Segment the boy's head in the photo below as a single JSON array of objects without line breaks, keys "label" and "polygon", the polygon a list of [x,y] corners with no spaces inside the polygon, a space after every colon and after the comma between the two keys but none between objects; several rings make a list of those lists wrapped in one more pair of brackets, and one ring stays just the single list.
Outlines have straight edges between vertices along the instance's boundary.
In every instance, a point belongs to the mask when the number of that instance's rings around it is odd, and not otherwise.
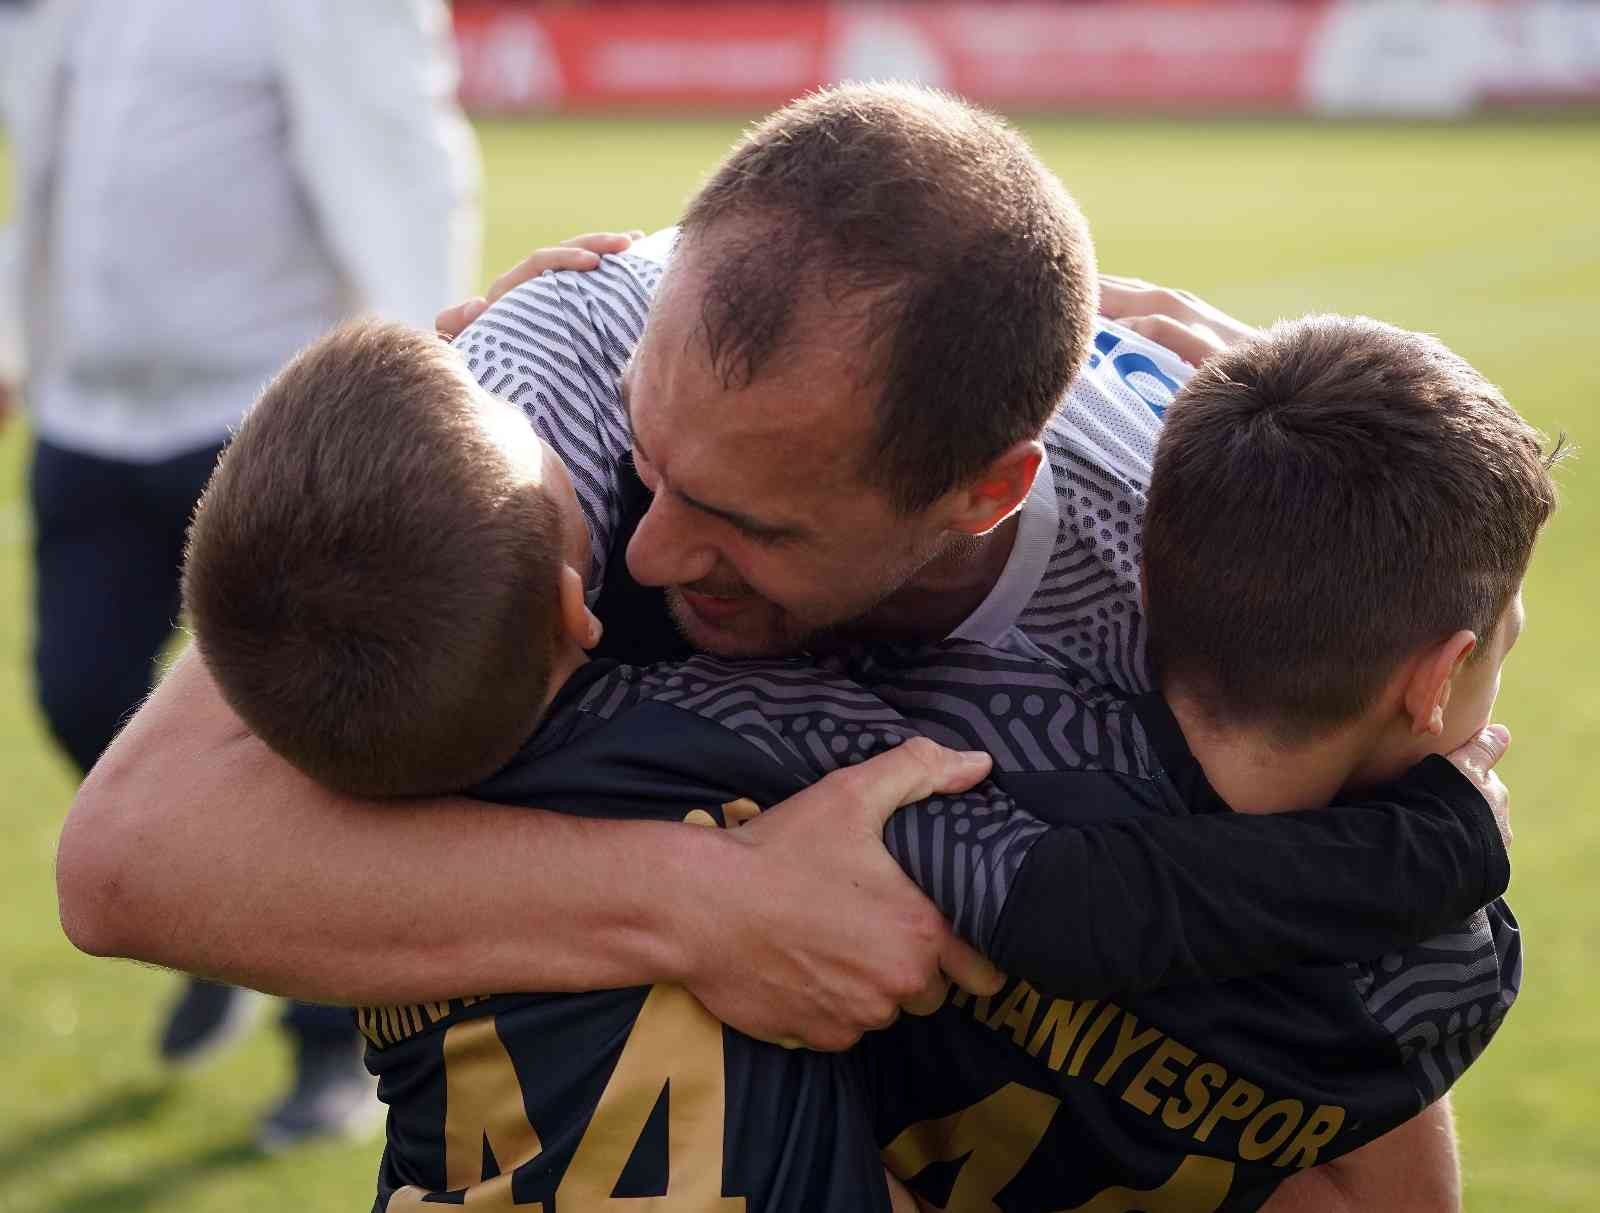
[{"label": "boy's head", "polygon": [[1556,492],[1540,437],[1484,378],[1436,340],[1364,318],[1317,316],[1282,324],[1206,363],[1172,405],[1155,459],[1145,531],[1145,584],[1152,648],[1165,690],[1182,692],[1216,724],[1261,730],[1289,746],[1364,722],[1373,746],[1359,779],[1386,779],[1427,753],[1455,748],[1488,722],[1502,663],[1523,624],[1519,589],[1540,529],[1555,506]]},{"label": "boy's head", "polygon": [[395,325],[363,323],[342,328],[306,349],[270,383],[234,438],[197,508],[188,543],[182,591],[198,646],[228,703],[263,741],[320,783],[351,794],[381,796],[455,791],[490,774],[510,758],[538,721],[567,637],[589,637],[580,579],[570,566],[587,560],[587,536],[566,471],[516,409],[475,385],[457,354],[432,336]]}]

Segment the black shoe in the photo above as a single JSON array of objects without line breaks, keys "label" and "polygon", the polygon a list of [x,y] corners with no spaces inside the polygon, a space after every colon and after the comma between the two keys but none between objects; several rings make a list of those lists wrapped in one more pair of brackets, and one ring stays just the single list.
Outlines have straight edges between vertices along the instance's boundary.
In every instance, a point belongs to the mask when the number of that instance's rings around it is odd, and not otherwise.
[{"label": "black shoe", "polygon": [[263,997],[255,992],[191,977],[171,1008],[161,1032],[158,1049],[160,1057],[170,1065],[183,1066],[195,1064],[234,1040],[250,1026],[260,1009]]},{"label": "black shoe", "polygon": [[383,1121],[385,1106],[376,1098],[376,1079],[368,1073],[362,1059],[361,1040],[324,1042],[297,1041],[297,1060],[294,1086],[289,1095],[266,1116],[257,1131],[257,1146],[271,1154],[317,1138],[358,1137],[373,1132]]}]

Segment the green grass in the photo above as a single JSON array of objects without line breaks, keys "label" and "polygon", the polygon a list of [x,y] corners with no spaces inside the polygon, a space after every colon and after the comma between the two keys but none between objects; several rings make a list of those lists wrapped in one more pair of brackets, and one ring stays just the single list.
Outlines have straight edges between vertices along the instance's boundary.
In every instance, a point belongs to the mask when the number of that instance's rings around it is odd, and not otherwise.
[{"label": "green grass", "polygon": [[[1600,316],[1600,159],[1594,122],[1515,122],[1466,127],[1034,121],[1025,126],[1089,212],[1104,267],[1190,288],[1257,321],[1314,309],[1360,311],[1437,333],[1491,376],[1535,423],[1583,442],[1600,428],[1600,362],[1591,353]],[[174,984],[167,975],[78,956],[58,933],[50,860],[73,780],[49,747],[29,701],[23,427],[14,423],[0,439],[0,760],[3,764],[0,947],[0,1211],[355,1209],[369,1204],[377,1145],[311,1150],[287,1160],[260,1159],[241,1146],[262,1104],[280,1092],[288,1061],[278,1034],[267,1030],[205,1072],[168,1079],[150,1058],[158,1007]],[[1600,583],[1600,467],[1583,457],[1564,470],[1565,503],[1536,560],[1527,591],[1529,629],[1509,668],[1500,714],[1518,738],[1504,771],[1517,799],[1515,901],[1528,941],[1525,991],[1503,1034],[1457,1090],[1470,1210],[1546,1213],[1592,1209],[1600,1175],[1600,1073],[1593,1038],[1600,928],[1590,857],[1600,853],[1600,830],[1589,794],[1600,749],[1600,692],[1587,632]],[[594,228],[664,224],[737,129],[733,121],[645,123],[592,120],[483,126],[490,230],[485,267],[500,270],[537,244]]]}]

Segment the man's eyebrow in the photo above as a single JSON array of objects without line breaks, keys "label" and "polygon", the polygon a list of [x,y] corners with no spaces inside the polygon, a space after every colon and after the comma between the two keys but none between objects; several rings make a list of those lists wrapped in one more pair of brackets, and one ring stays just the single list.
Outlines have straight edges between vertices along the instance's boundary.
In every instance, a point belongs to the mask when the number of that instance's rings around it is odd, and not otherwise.
[{"label": "man's eyebrow", "polygon": [[807,537],[810,533],[808,529],[799,525],[764,522],[734,510],[716,506],[703,502],[679,490],[669,486],[669,491],[686,504],[698,511],[720,518],[736,528],[761,539],[771,541],[795,540]]},{"label": "man's eyebrow", "polygon": [[[721,519],[740,530],[767,541],[782,541],[806,538],[810,533],[809,529],[799,525],[764,522],[737,511],[706,503],[668,484],[666,490],[693,509]],[[647,462],[652,462],[648,452],[640,444],[632,423],[629,375],[632,365],[631,360],[619,379],[619,398],[629,430],[631,446],[636,455],[642,455]]]}]

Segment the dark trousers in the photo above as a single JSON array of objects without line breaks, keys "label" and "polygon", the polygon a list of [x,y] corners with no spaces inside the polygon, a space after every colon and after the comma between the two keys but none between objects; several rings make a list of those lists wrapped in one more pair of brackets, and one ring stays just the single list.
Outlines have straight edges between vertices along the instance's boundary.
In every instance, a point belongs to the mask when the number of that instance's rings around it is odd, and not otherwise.
[{"label": "dark trousers", "polygon": [[[151,464],[126,463],[82,454],[38,441],[33,452],[30,486],[35,532],[35,674],[39,702],[53,735],[82,771],[87,772],[149,690],[158,656],[179,615],[179,580],[187,522],[222,449],[220,443]],[[300,1036],[355,1035],[347,1010],[293,1003],[285,1019]]]}]

